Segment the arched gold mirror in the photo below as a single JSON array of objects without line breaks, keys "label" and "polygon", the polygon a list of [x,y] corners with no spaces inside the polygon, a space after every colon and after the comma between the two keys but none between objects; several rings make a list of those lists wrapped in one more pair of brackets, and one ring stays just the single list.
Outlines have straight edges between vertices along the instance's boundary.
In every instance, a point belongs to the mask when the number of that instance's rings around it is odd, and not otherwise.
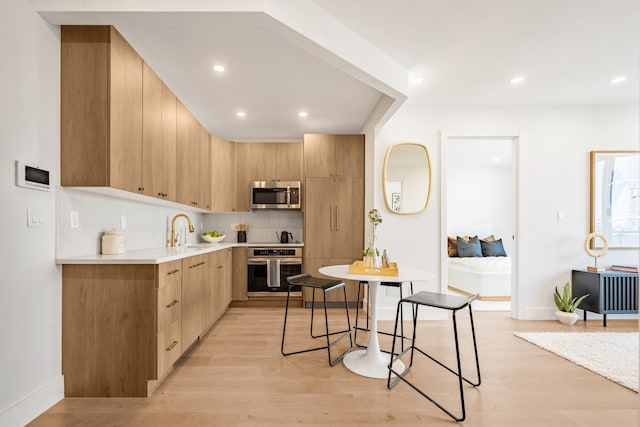
[{"label": "arched gold mirror", "polygon": [[428,151],[424,145],[413,142],[401,142],[389,146],[386,152],[383,169],[383,188],[385,203],[388,210],[395,214],[408,215],[421,213],[426,209],[429,201],[431,185],[431,166]]}]

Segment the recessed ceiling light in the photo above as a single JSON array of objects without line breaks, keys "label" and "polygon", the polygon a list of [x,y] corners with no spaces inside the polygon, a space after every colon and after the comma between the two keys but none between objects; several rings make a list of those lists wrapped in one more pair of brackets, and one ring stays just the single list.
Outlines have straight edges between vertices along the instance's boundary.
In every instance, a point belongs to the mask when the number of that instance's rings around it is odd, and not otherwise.
[{"label": "recessed ceiling light", "polygon": [[423,78],[421,77],[417,77],[412,80],[412,84],[417,85],[422,84],[423,82]]},{"label": "recessed ceiling light", "polygon": [[500,163],[501,161],[502,160],[498,157],[494,157],[493,159],[493,163]]},{"label": "recessed ceiling light", "polygon": [[612,79],[610,83],[613,84],[618,84],[623,82],[628,78],[625,76],[619,76],[617,77]]},{"label": "recessed ceiling light", "polygon": [[247,114],[243,111],[238,111],[237,113],[236,111],[236,116],[240,118],[244,118],[246,115]]},{"label": "recessed ceiling light", "polygon": [[512,78],[510,82],[512,85],[516,85],[521,83],[526,79],[522,76],[519,76]]},{"label": "recessed ceiling light", "polygon": [[308,113],[305,111],[300,111],[298,114],[299,117],[304,118],[308,116]]},{"label": "recessed ceiling light", "polygon": [[225,71],[225,67],[222,65],[214,65],[213,70],[220,73]]}]

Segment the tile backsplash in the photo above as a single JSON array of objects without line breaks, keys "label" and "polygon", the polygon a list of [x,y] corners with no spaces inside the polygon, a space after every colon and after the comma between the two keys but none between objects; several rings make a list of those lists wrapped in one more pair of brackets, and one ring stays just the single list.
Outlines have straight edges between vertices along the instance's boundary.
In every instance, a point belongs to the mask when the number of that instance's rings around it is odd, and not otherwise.
[{"label": "tile backsplash", "polygon": [[237,234],[233,227],[236,224],[250,224],[247,233],[247,243],[272,243],[279,242],[279,237],[278,233],[284,230],[291,232],[293,236],[292,242],[303,242],[303,231],[302,213],[297,210],[260,210],[247,213],[213,213],[204,215],[204,224],[207,231],[217,230],[226,235],[225,241],[237,242]]},{"label": "tile backsplash", "polygon": [[[247,241],[259,243],[279,242],[276,232],[287,230],[293,234],[293,242],[302,241],[302,213],[298,211],[256,211],[248,213],[198,213],[171,207],[159,206],[155,204],[129,200],[71,188],[56,187],[56,258],[97,254],[101,252],[101,233],[112,228],[121,229],[123,216],[126,223],[125,233],[128,251],[167,246],[170,229],[170,221],[177,213],[185,213],[190,217],[195,228],[195,233],[186,233],[187,243],[202,242],[199,236],[201,232],[217,230],[226,235],[225,242],[237,242],[237,234],[232,224],[248,223]],[[180,217],[176,222],[176,231],[180,231],[187,222]],[[78,221],[77,228],[71,226],[71,212],[77,213]]]}]

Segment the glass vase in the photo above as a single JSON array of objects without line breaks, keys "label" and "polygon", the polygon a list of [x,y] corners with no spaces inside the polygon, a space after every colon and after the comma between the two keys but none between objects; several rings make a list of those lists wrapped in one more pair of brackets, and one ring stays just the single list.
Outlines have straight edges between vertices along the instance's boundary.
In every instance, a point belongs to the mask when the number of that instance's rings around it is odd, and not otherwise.
[{"label": "glass vase", "polygon": [[364,261],[364,266],[369,267],[380,268],[382,264],[381,263],[381,259],[379,251],[376,246],[376,239],[375,235],[368,238],[368,246],[365,252]]}]

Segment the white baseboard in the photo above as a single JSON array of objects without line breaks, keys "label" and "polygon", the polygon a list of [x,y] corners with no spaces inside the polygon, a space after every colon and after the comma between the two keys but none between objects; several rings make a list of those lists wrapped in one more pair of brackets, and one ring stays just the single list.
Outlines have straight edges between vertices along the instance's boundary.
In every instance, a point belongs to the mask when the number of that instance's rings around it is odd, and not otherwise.
[{"label": "white baseboard", "polygon": [[[525,316],[523,320],[556,320],[555,307],[527,307],[525,310]],[[638,319],[638,314],[608,314],[606,319],[610,320],[633,319]],[[591,312],[587,312],[587,320],[602,320],[603,315]],[[583,310],[577,308],[576,312],[579,316],[579,320],[583,320]]]},{"label": "white baseboard", "polygon": [[0,412],[0,426],[15,427],[22,427],[29,423],[56,403],[64,398],[64,377],[60,375],[44,386],[40,389],[27,396],[22,400]]}]

